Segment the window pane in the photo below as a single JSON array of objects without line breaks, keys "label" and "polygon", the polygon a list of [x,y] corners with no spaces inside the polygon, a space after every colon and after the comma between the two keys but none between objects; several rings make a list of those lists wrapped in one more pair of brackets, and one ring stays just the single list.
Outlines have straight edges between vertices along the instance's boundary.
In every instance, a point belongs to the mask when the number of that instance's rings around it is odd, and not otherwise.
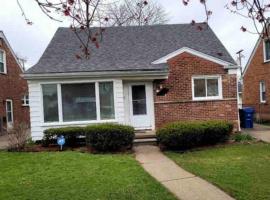
[{"label": "window pane", "polygon": [[12,111],[13,113],[12,108],[12,102],[11,101],[7,101],[6,104],[6,112],[7,122],[13,122],[12,115]]},{"label": "window pane", "polygon": [[4,72],[4,64],[0,62],[0,72]]},{"label": "window pane", "polygon": [[3,63],[4,59],[3,60],[4,56],[3,53],[4,52],[0,51],[0,63]]},{"label": "window pane", "polygon": [[218,79],[207,79],[207,96],[211,97],[214,96],[219,96],[218,85]]},{"label": "window pane", "polygon": [[96,120],[96,102],[95,89],[95,85],[94,83],[91,83],[87,84],[65,84],[61,85],[62,93],[63,118],[63,121],[77,121]]},{"label": "window pane", "polygon": [[261,101],[266,101],[266,91],[265,82],[263,81],[261,81],[260,84],[261,99]]},{"label": "window pane", "polygon": [[194,96],[197,97],[206,97],[206,92],[205,83],[205,79],[194,79]]},{"label": "window pane", "polygon": [[100,113],[101,119],[113,119],[115,118],[114,107],[114,97],[113,86],[113,82],[102,82],[104,83],[99,83],[99,87],[100,105]]},{"label": "window pane", "polygon": [[57,89],[57,85],[55,84],[45,84],[47,85],[42,85],[43,97],[43,102],[44,118],[44,122],[52,122],[59,121],[58,110],[58,100]]},{"label": "window pane", "polygon": [[143,115],[147,114],[146,102],[146,98],[145,85],[139,85],[135,86],[132,86],[132,93],[133,111],[133,115]]},{"label": "window pane", "polygon": [[266,40],[268,41],[265,41],[265,58],[266,60],[270,60],[270,40]]}]

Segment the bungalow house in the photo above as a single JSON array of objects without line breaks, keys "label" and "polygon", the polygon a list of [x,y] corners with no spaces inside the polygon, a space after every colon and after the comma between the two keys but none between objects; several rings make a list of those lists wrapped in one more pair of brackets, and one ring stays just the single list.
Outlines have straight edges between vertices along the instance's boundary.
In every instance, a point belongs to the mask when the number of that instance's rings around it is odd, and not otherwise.
[{"label": "bungalow house", "polygon": [[114,122],[132,125],[137,129],[155,129],[169,122],[188,120],[206,120],[215,119],[228,120],[238,124],[237,97],[237,66],[225,48],[210,28],[204,24],[200,24],[203,30],[198,30],[198,25],[183,24],[166,25],[119,27],[112,27],[106,28],[99,48],[92,47],[90,59],[76,59],[75,55],[79,50],[80,43],[72,31],[68,28],[59,28],[41,58],[38,63],[27,71],[23,76],[28,80],[30,99],[31,131],[34,139],[39,139],[43,136],[43,132],[46,128],[80,125],[87,125],[92,123],[109,122]]},{"label": "bungalow house", "polygon": [[11,47],[7,39],[2,31],[0,31],[0,135],[6,133],[5,129],[13,127],[14,123],[24,123],[29,124],[28,90],[27,81],[22,78],[21,75],[23,72],[23,68],[20,62]]},{"label": "bungalow house", "polygon": [[243,106],[253,107],[255,110],[255,116],[256,120],[260,121],[261,120],[265,120],[270,121],[270,106],[269,102],[270,96],[269,90],[270,80],[270,40],[268,39],[262,39],[260,36],[249,59],[243,74]]}]

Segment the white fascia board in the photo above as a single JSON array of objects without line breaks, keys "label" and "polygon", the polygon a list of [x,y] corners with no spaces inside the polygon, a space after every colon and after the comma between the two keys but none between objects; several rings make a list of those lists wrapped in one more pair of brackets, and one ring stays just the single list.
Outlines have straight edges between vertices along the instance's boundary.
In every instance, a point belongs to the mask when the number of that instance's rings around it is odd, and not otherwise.
[{"label": "white fascia board", "polygon": [[12,48],[4,34],[3,31],[0,31],[0,38],[2,38],[3,39],[5,43],[8,47],[16,61],[20,68],[23,73],[24,71],[24,70],[21,64],[18,59],[18,58]]},{"label": "white fascia board", "polygon": [[228,62],[222,60],[217,58],[203,53],[193,49],[187,47],[183,47],[183,48],[177,50],[173,52],[166,55],[167,56],[162,57],[157,60],[153,61],[152,64],[156,64],[167,63],[168,60],[176,56],[185,52],[189,53],[194,55],[205,59],[224,66],[226,67],[229,66],[235,66],[235,64]]},{"label": "white fascia board", "polygon": [[135,79],[141,78],[139,79],[164,79],[168,78],[168,71],[129,71],[123,72],[119,71],[107,72],[84,72],[64,73],[57,73],[37,74],[24,74],[21,76],[27,80],[58,79],[69,78],[67,79],[78,78],[119,78],[126,79],[126,78],[130,79],[134,78]]}]

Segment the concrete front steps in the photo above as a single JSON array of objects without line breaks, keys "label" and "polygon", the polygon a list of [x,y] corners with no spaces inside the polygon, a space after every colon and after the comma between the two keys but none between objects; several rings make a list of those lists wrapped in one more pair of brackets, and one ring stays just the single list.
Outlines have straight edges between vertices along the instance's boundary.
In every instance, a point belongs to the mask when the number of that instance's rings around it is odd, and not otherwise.
[{"label": "concrete front steps", "polygon": [[136,130],[135,133],[134,145],[150,145],[148,144],[156,145],[157,143],[157,141],[155,131],[151,130]]}]

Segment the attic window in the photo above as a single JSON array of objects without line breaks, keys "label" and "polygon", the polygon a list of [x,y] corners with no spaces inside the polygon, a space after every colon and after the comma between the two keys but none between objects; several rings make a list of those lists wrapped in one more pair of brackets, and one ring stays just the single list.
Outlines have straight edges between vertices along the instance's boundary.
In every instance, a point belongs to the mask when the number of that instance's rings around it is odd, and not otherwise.
[{"label": "attic window", "polygon": [[270,40],[265,40],[264,43],[264,62],[270,61]]},{"label": "attic window", "polygon": [[0,50],[0,73],[6,74],[6,70],[7,72],[6,67],[6,56],[4,51],[2,50]]}]

